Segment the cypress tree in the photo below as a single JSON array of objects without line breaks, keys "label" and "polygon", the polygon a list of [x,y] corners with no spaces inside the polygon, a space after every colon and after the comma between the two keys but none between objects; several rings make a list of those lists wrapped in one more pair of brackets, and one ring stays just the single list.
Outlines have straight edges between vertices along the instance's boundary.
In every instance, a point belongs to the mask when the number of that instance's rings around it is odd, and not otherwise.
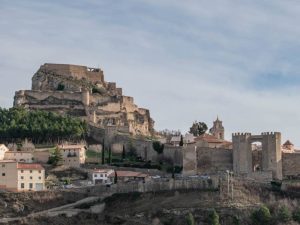
[{"label": "cypress tree", "polygon": [[105,162],[105,142],[103,138],[102,149],[102,163],[104,166]]},{"label": "cypress tree", "polygon": [[109,153],[108,160],[108,164],[111,164],[112,162],[112,154],[111,147],[109,147]]},{"label": "cypress tree", "polygon": [[117,172],[115,170],[115,174],[114,183],[117,184],[118,180]]},{"label": "cypress tree", "polygon": [[183,140],[183,136],[181,134],[181,136],[180,139],[181,137],[180,141],[179,146],[183,146],[184,144]]},{"label": "cypress tree", "polygon": [[122,160],[124,160],[126,156],[125,146],[123,144],[122,156]]}]

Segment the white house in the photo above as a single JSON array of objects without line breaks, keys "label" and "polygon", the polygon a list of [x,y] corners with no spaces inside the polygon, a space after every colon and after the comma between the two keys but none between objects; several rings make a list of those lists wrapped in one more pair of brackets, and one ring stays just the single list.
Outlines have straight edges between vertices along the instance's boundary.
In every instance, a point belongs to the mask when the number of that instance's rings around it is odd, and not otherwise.
[{"label": "white house", "polygon": [[94,171],[93,169],[92,176],[93,184],[106,184],[110,183],[114,181],[115,171],[112,169],[95,169]]},{"label": "white house", "polygon": [[4,160],[5,152],[9,151],[9,150],[4,144],[0,144],[0,160]]}]

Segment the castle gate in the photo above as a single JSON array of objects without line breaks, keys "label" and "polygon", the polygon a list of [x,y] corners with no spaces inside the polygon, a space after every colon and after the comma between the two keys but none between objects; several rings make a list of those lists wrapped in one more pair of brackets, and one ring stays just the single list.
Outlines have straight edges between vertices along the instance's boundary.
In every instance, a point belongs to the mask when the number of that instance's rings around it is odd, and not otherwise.
[{"label": "castle gate", "polygon": [[[232,135],[233,147],[233,170],[235,174],[240,176],[251,177],[259,179],[275,179],[282,180],[282,167],[281,144],[281,133],[277,132],[268,132],[266,133],[261,133],[261,135],[251,135],[251,133],[236,133]],[[261,141],[262,147],[262,154],[261,165],[260,171],[253,170],[252,147],[252,143]]]}]

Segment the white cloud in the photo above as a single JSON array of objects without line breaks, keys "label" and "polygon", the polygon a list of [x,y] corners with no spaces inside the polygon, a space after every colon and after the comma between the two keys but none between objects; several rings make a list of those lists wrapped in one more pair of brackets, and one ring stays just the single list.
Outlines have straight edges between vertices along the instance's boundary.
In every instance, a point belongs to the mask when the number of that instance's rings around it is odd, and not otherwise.
[{"label": "white cloud", "polygon": [[300,97],[297,91],[298,83],[292,86],[274,87],[269,83],[264,84],[271,87],[265,89],[256,87],[260,81],[257,77],[263,74],[283,74],[289,80],[297,76],[300,68],[299,45],[300,29],[297,23],[300,18],[300,5],[295,1],[223,1],[219,0],[209,1],[157,1],[143,0],[119,1],[115,3],[108,1],[52,1],[47,3],[33,0],[29,1],[4,1],[0,10],[0,78],[7,88],[1,89],[0,106],[12,106],[14,90],[30,88],[31,77],[41,64],[46,62],[69,63],[103,67],[107,80],[117,82],[124,90],[125,94],[134,96],[139,106],[150,108],[158,129],[169,128],[187,130],[191,122],[197,119],[210,123],[218,115],[223,119],[228,139],[231,132],[242,131],[260,132],[277,130],[283,132],[283,137],[288,138],[300,145],[298,126],[300,118],[297,112],[299,108],[295,103]]}]

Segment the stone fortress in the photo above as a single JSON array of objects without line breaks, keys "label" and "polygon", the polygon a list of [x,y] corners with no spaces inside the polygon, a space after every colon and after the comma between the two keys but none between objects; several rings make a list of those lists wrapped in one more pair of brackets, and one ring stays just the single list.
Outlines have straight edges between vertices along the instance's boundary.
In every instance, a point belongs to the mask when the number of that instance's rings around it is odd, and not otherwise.
[{"label": "stone fortress", "polygon": [[[206,134],[196,140],[195,143],[185,146],[183,150],[183,173],[187,175],[223,173],[227,171],[233,171],[236,177],[237,176],[260,181],[280,180],[290,178],[300,178],[300,151],[294,148],[294,146],[290,141],[286,141],[283,145],[281,142],[281,133],[277,132],[264,132],[259,135],[253,135],[250,133],[236,133],[232,134],[232,140],[231,145],[221,145],[228,142],[223,139],[225,130],[221,122],[218,118],[214,123],[214,125],[210,130],[210,135]],[[213,138],[206,138],[210,136],[217,138],[216,140]]]},{"label": "stone fortress", "polygon": [[52,64],[46,63],[39,68],[32,78],[32,90],[25,90],[17,91],[14,98],[14,106],[20,106],[31,109],[37,109],[55,112],[62,114],[67,114],[81,118],[85,120],[91,125],[95,127],[105,128],[109,127],[120,132],[136,135],[151,136],[154,130],[154,122],[151,117],[148,109],[140,108],[134,104],[134,100],[132,97],[124,96],[121,88],[116,87],[116,83],[108,82],[104,81],[104,74],[102,70],[98,68],[90,68],[83,66],[64,64]]},{"label": "stone fortress", "polygon": [[[111,146],[114,152],[122,152],[123,146],[129,149],[131,144],[136,150],[138,155],[147,161],[158,162],[159,158],[152,146],[152,140],[143,138],[133,140],[131,136],[154,136],[154,122],[150,116],[149,110],[140,108],[134,104],[133,97],[123,96],[121,88],[116,87],[116,83],[105,82],[103,71],[98,68],[90,68],[83,66],[60,64],[43,64],[32,78],[32,90],[23,91],[17,91],[14,100],[14,106],[20,106],[30,109],[37,109],[56,112],[62,114],[66,114],[84,119],[88,122],[96,140],[100,144],[105,138],[105,144]],[[233,171],[237,176],[258,180],[284,179],[288,177],[300,177],[300,154],[289,140],[281,146],[281,134],[277,132],[262,133],[258,135],[253,135],[249,133],[236,133],[232,135],[232,142],[224,140],[226,130],[218,117],[213,123],[213,127],[206,133],[198,137],[190,138],[183,146],[179,146],[177,142],[173,143],[166,143],[162,158],[172,161],[174,165],[183,166],[183,175],[212,174],[223,173],[227,171]],[[175,140],[181,140],[178,136]]]}]

